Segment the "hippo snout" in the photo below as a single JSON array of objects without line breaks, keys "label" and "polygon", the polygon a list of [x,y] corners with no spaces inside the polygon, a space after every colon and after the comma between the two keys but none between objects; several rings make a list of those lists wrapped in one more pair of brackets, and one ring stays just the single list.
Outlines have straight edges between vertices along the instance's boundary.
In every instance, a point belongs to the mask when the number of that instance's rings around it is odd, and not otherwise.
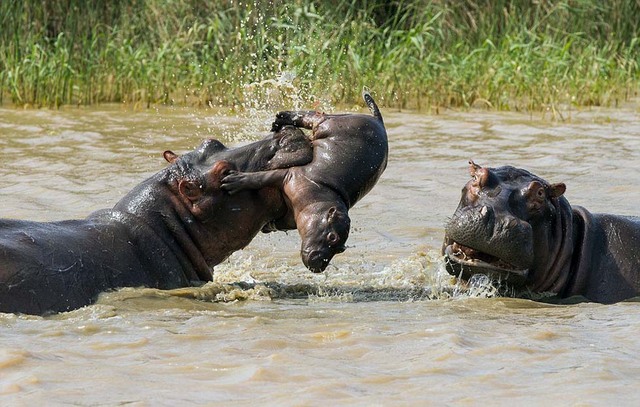
[{"label": "hippo snout", "polygon": [[499,212],[489,204],[471,207],[467,206],[459,208],[446,226],[446,234],[448,239],[462,245],[498,258],[518,268],[527,269],[533,260],[532,227],[526,222],[504,211]]},{"label": "hippo snout", "polygon": [[314,250],[307,253],[302,252],[302,258],[303,262],[307,268],[311,271],[315,273],[320,273],[324,271],[328,265],[333,256],[333,255],[327,252],[322,251],[318,250]]}]

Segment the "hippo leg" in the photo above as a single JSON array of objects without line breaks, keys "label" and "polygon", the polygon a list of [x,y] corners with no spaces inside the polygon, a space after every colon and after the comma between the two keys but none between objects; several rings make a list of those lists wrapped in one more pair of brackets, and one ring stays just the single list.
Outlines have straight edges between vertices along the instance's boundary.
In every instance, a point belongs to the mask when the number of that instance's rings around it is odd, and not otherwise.
[{"label": "hippo leg", "polygon": [[251,189],[259,189],[270,186],[278,186],[282,185],[288,173],[288,169],[277,169],[273,170],[256,172],[241,172],[233,171],[222,179],[221,189],[225,190],[230,194],[234,194],[242,190]]},{"label": "hippo leg", "polygon": [[264,233],[269,233],[279,231],[286,231],[296,229],[297,227],[294,217],[286,216],[272,221],[271,221],[264,225],[261,231]]},{"label": "hippo leg", "polygon": [[286,168],[303,165],[310,163],[313,157],[313,146],[310,140],[302,131],[295,127],[286,125],[276,134],[279,139],[279,147],[274,156],[268,161],[265,169],[273,169]]}]

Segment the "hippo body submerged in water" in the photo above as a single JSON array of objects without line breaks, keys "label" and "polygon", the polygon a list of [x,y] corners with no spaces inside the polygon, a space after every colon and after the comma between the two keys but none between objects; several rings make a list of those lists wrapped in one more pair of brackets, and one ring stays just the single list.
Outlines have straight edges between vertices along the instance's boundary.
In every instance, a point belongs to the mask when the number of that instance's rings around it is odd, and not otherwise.
[{"label": "hippo body submerged in water", "polygon": [[563,183],[552,184],[525,170],[508,166],[497,168],[484,168],[470,162],[470,171],[472,178],[463,189],[460,204],[447,225],[443,251],[446,257],[446,266],[449,273],[467,279],[476,274],[485,274],[499,276],[508,283],[538,293],[553,293],[560,297],[582,296],[591,301],[603,303],[613,303],[640,295],[640,218],[603,214],[594,214],[579,206],[571,206],[563,195],[566,189]]},{"label": "hippo body submerged in water", "polygon": [[167,150],[164,155],[171,165],[138,185],[111,209],[96,212],[84,219],[53,222],[37,222],[0,219],[0,311],[36,314],[67,311],[92,303],[100,292],[121,287],[140,286],[168,289],[203,283],[212,279],[212,267],[225,259],[233,252],[247,245],[266,223],[286,214],[287,208],[280,192],[272,187],[231,196],[220,189],[221,179],[232,170],[254,171],[306,164],[312,157],[312,147],[304,133],[296,128],[288,127],[259,141],[230,150],[217,140],[205,141],[199,148],[181,157]]},{"label": "hippo body submerged in water", "polygon": [[336,253],[343,253],[350,228],[349,209],[372,189],[386,168],[388,152],[387,134],[380,111],[369,93],[364,92],[363,97],[372,114],[326,114],[313,111],[287,111],[278,113],[273,130],[290,125],[312,130],[313,158],[308,165],[258,172],[233,172],[223,179],[222,188],[233,192],[270,186],[282,189],[290,210],[287,215],[269,224],[273,230],[289,230],[297,228],[302,239],[301,256],[304,264],[313,272],[322,272]]}]

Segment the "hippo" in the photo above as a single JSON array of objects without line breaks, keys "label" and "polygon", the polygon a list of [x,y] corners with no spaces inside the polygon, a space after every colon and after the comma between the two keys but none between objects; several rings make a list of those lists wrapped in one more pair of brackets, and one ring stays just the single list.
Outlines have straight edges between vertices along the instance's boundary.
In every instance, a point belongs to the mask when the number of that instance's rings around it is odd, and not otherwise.
[{"label": "hippo", "polygon": [[638,296],[640,292],[640,218],[634,217],[592,213],[580,206],[571,206],[564,195],[566,188],[565,183],[550,183],[528,171],[510,166],[495,168],[482,167],[470,161],[471,180],[463,187],[460,203],[446,227],[443,251],[447,271],[466,280],[477,273],[497,277],[517,291],[544,294],[552,294],[554,298],[580,297],[589,301],[608,304]]},{"label": "hippo", "polygon": [[231,150],[216,140],[206,140],[197,149],[182,156],[166,150],[163,155],[170,165],[138,185],[110,209],[94,212],[84,219],[43,222],[4,219],[0,220],[0,311],[41,315],[72,310],[93,303],[101,292],[117,288],[142,286],[163,289],[200,285],[212,279],[212,267],[224,260],[234,251],[245,247],[270,219],[285,216],[288,209],[279,190],[268,188],[231,195],[220,189],[221,181],[231,170],[256,171],[309,163],[312,157],[312,146],[307,137],[300,129],[289,126],[260,140]]},{"label": "hippo", "polygon": [[252,173],[233,171],[222,180],[222,188],[232,193],[248,189],[257,189],[269,186],[278,187],[284,194],[289,210],[286,216],[275,220],[268,225],[273,230],[289,230],[297,228],[301,237],[301,257],[305,266],[313,272],[323,272],[334,256],[345,251],[345,246],[350,230],[350,218],[347,211],[372,189],[386,168],[388,153],[387,135],[380,110],[369,93],[365,91],[363,97],[372,114],[326,114],[313,111],[284,111],[277,114],[272,130],[276,131],[283,126],[290,125],[312,130],[310,137],[313,144],[313,160],[305,165]]}]

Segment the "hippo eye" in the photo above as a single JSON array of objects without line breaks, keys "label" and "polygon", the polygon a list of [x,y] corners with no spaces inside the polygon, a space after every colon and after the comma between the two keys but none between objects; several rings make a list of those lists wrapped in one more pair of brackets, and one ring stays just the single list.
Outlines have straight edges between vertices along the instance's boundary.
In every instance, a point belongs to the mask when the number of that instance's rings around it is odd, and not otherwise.
[{"label": "hippo eye", "polygon": [[330,244],[334,244],[338,241],[338,237],[336,233],[332,232],[331,232],[327,234],[327,240],[329,243]]}]

